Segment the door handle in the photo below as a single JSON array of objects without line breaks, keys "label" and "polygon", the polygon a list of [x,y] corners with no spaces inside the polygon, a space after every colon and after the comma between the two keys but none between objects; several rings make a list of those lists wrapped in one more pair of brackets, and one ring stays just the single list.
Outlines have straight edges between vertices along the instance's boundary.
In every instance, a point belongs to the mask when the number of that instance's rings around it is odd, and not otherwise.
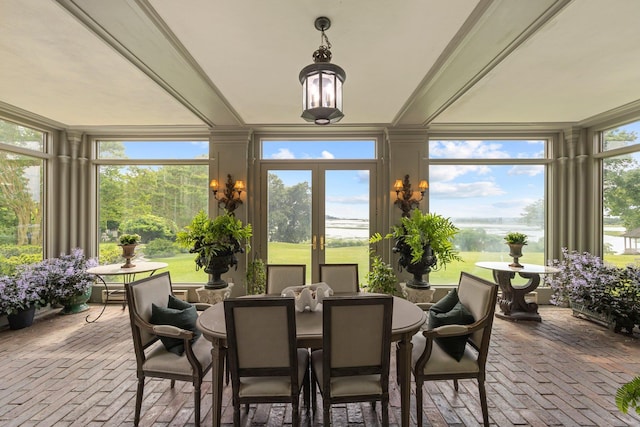
[{"label": "door handle", "polygon": [[316,236],[317,235],[313,235],[312,240],[312,250],[316,250],[317,249]]},{"label": "door handle", "polygon": [[320,239],[320,250],[323,251],[324,251],[324,236],[321,236]]}]

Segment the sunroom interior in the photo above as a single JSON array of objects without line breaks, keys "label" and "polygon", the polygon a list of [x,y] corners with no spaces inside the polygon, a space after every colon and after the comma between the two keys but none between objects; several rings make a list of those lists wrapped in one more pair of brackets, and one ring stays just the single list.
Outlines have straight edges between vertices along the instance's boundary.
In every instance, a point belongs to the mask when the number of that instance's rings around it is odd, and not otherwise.
[{"label": "sunroom interior", "polygon": [[[105,183],[110,168],[123,173],[135,166],[151,171],[168,166],[191,166],[202,177],[198,201],[173,219],[204,209],[213,217],[222,211],[207,184],[212,178],[224,182],[228,175],[247,184],[236,217],[254,226],[253,253],[241,258],[238,270],[227,273],[237,295],[243,293],[247,260],[271,255],[267,176],[270,171],[322,168],[357,169],[369,176],[366,193],[356,195],[348,182],[323,182],[348,204],[367,199],[365,237],[376,232],[385,233],[400,220],[393,183],[408,174],[417,193],[418,181],[427,180],[429,186],[418,206],[423,211],[438,211],[465,225],[486,214],[496,221],[536,216],[539,264],[560,257],[562,247],[602,254],[613,252],[602,230],[609,216],[621,215],[603,204],[603,161],[618,156],[636,156],[640,146],[634,138],[640,116],[639,31],[634,21],[640,5],[634,0],[467,1],[463,2],[429,1],[389,5],[358,2],[190,2],[186,4],[164,0],[99,2],[63,1],[5,1],[2,6],[0,89],[0,113],[5,126],[30,130],[41,140],[34,145],[11,140],[9,133],[0,144],[6,160],[15,155],[37,161],[37,182],[29,177],[33,211],[18,216],[10,177],[3,173],[4,240],[27,244],[37,244],[43,258],[81,247],[90,256],[100,256],[100,246],[113,231],[107,222],[128,219],[108,217]],[[333,61],[345,70],[343,120],[323,127],[302,120],[298,71],[310,62],[320,34],[313,26],[317,16],[328,16],[333,25],[325,32],[332,43]],[[370,154],[348,154],[341,158],[321,146],[341,142],[347,147],[355,141],[370,141]],[[125,204],[127,192],[139,201],[146,190],[143,183],[119,189]],[[291,152],[291,142],[321,148],[317,156]],[[514,190],[506,188],[507,181],[523,175],[536,178]],[[114,209],[127,218],[156,210],[149,198],[146,211]],[[605,132],[613,130],[631,135],[623,141],[606,141]],[[202,147],[190,159],[179,144]],[[387,241],[380,250],[385,260],[395,262]],[[129,153],[114,150],[110,143],[133,147]],[[166,195],[181,189],[167,182]],[[330,216],[329,201],[319,217]],[[179,203],[164,200],[175,212]],[[467,175],[467,180],[455,180],[455,175]],[[471,261],[459,269],[475,267]],[[491,199],[507,192],[508,198]]]},{"label": "sunroom interior", "polygon": [[[0,6],[0,216],[1,275],[23,262],[49,258],[79,248],[102,264],[124,262],[117,251],[118,235],[152,223],[160,236],[154,244],[146,235],[142,251],[145,260],[167,262],[175,288],[192,302],[209,275],[195,269],[193,255],[174,246],[175,237],[201,209],[213,218],[225,213],[220,192],[213,192],[210,183],[244,182],[234,217],[252,226],[251,250],[238,257],[238,266],[224,274],[234,297],[247,294],[247,267],[257,258],[273,264],[306,264],[306,283],[319,282],[319,263],[358,262],[361,286],[366,285],[371,249],[396,268],[398,260],[389,238],[371,246],[368,239],[377,232],[384,236],[401,221],[396,182],[408,176],[415,208],[448,216],[460,230],[455,244],[463,259],[427,276],[437,299],[456,286],[461,270],[492,280],[491,271],[478,267],[477,262],[511,260],[502,236],[513,230],[529,235],[522,262],[545,265],[562,257],[563,249],[589,252],[619,266],[640,263],[637,242],[640,225],[635,178],[640,160],[640,29],[638,0],[415,0],[393,3],[367,0],[292,1],[52,0],[3,0]],[[332,22],[326,30],[334,62],[346,71],[341,121],[322,126],[303,120],[299,74],[323,40],[313,22],[324,15]],[[549,311],[550,323],[530,336],[538,345],[550,329],[566,320]],[[548,305],[553,292],[542,285],[531,298]],[[518,335],[512,324],[498,328],[501,340]],[[91,301],[104,303],[104,288],[96,282]],[[296,190],[305,195],[303,206],[293,195]],[[395,270],[401,283],[412,275]],[[499,349],[516,362],[521,355]],[[496,404],[508,414],[509,402]],[[0,329],[5,328],[7,316],[0,316]],[[122,289],[116,276],[110,286]],[[118,317],[112,307],[105,318]]]}]

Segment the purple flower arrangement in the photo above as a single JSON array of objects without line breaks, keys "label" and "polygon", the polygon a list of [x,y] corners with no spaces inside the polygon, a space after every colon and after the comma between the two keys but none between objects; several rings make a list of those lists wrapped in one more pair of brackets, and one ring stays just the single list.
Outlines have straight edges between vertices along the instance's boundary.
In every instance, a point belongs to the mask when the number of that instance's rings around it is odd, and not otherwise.
[{"label": "purple flower arrangement", "polygon": [[28,281],[19,276],[15,277],[5,276],[0,276],[0,314],[14,314],[22,310],[26,310],[32,306],[41,307],[47,305],[46,294],[46,288],[38,285],[33,285]]},{"label": "purple flower arrangement", "polygon": [[36,263],[19,266],[16,273],[13,277],[7,276],[0,277],[0,313],[11,314],[34,305],[39,308],[49,303],[58,303],[77,295],[81,295],[88,290],[95,280],[95,276],[87,273],[87,269],[98,265],[97,260],[93,258],[87,259],[81,249],[75,247],[70,254],[62,254],[58,257],[44,260]]},{"label": "purple flower arrangement", "polygon": [[554,260],[549,264],[560,269],[559,273],[547,276],[546,281],[553,291],[550,303],[561,306],[580,305],[591,311],[610,317],[614,320],[616,333],[625,328],[630,334],[635,325],[640,325],[640,267],[631,265],[623,268],[605,264],[601,258],[586,252],[570,251],[566,248],[562,248],[563,260]]}]

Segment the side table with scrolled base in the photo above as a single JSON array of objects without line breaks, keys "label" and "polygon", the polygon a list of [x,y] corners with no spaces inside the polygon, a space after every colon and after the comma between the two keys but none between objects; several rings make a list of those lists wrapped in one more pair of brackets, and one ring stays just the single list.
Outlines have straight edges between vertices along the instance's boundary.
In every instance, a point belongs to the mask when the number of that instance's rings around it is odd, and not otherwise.
[{"label": "side table with scrolled base", "polygon": [[[522,268],[512,267],[507,263],[501,262],[479,262],[475,264],[482,268],[491,269],[496,284],[500,287],[501,295],[498,300],[501,313],[496,312],[496,317],[513,321],[536,321],[540,322],[541,318],[538,312],[538,304],[533,302],[527,302],[524,296],[536,289],[540,282],[540,274],[553,274],[559,272],[557,268],[545,266],[529,264],[522,264]],[[526,285],[513,287],[512,281],[516,273],[522,277],[528,280]]]}]

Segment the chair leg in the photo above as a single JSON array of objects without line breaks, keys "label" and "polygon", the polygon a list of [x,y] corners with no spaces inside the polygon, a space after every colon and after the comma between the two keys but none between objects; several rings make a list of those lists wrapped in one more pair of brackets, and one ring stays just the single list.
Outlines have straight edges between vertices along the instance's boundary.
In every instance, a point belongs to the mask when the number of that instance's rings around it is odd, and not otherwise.
[{"label": "chair leg", "polygon": [[480,399],[483,417],[483,422],[485,427],[489,427],[489,419],[488,412],[487,399],[484,381],[478,380],[479,395]]},{"label": "chair leg", "polygon": [[225,370],[225,375],[226,385],[229,385],[230,381],[230,372],[228,360],[228,353],[225,353],[224,359],[225,358],[224,362]]},{"label": "chair leg", "polygon": [[300,425],[300,417],[299,404],[298,399],[295,399],[292,403],[292,427],[299,427]]},{"label": "chair leg", "polygon": [[396,380],[398,385],[402,384],[400,376],[400,373],[403,372],[403,368],[401,365],[402,361],[401,360],[400,353],[400,349],[398,344],[396,344]]},{"label": "chair leg", "polygon": [[240,424],[240,403],[234,403],[234,426],[239,426]]},{"label": "chair leg", "polygon": [[172,379],[170,385],[171,388],[173,389],[175,386],[175,380]]},{"label": "chair leg", "polygon": [[137,388],[135,409],[134,422],[134,426],[138,426],[140,419],[142,399],[143,397],[145,377],[142,376],[138,378],[138,384]]},{"label": "chair leg", "polygon": [[458,380],[456,379],[453,380],[454,384],[454,388],[457,393],[459,389]]},{"label": "chair leg", "polygon": [[317,380],[315,374],[312,369],[311,374],[310,386],[311,392],[311,405],[312,411],[314,414],[316,409],[317,403],[317,395],[316,382]]},{"label": "chair leg", "polygon": [[331,405],[323,396],[323,420],[324,426],[331,426]]},{"label": "chair leg", "polygon": [[245,413],[248,414],[249,412],[250,407],[249,403],[246,403],[245,406]]},{"label": "chair leg", "polygon": [[194,393],[195,405],[194,412],[195,422],[195,426],[198,427],[200,426],[201,402],[201,384],[202,383],[198,382],[194,385]]},{"label": "chair leg", "polygon": [[383,395],[381,399],[382,413],[382,423],[383,427],[388,427],[389,425],[389,409],[388,411],[389,403],[389,397],[388,393],[383,394]]},{"label": "chair leg", "polygon": [[422,406],[423,400],[423,382],[416,377],[416,411],[417,427],[422,427],[423,417],[423,410]]},{"label": "chair leg", "polygon": [[304,378],[302,388],[303,386],[303,399],[306,410],[308,412],[310,408],[311,394],[311,374],[309,369],[307,369],[306,373]]}]

